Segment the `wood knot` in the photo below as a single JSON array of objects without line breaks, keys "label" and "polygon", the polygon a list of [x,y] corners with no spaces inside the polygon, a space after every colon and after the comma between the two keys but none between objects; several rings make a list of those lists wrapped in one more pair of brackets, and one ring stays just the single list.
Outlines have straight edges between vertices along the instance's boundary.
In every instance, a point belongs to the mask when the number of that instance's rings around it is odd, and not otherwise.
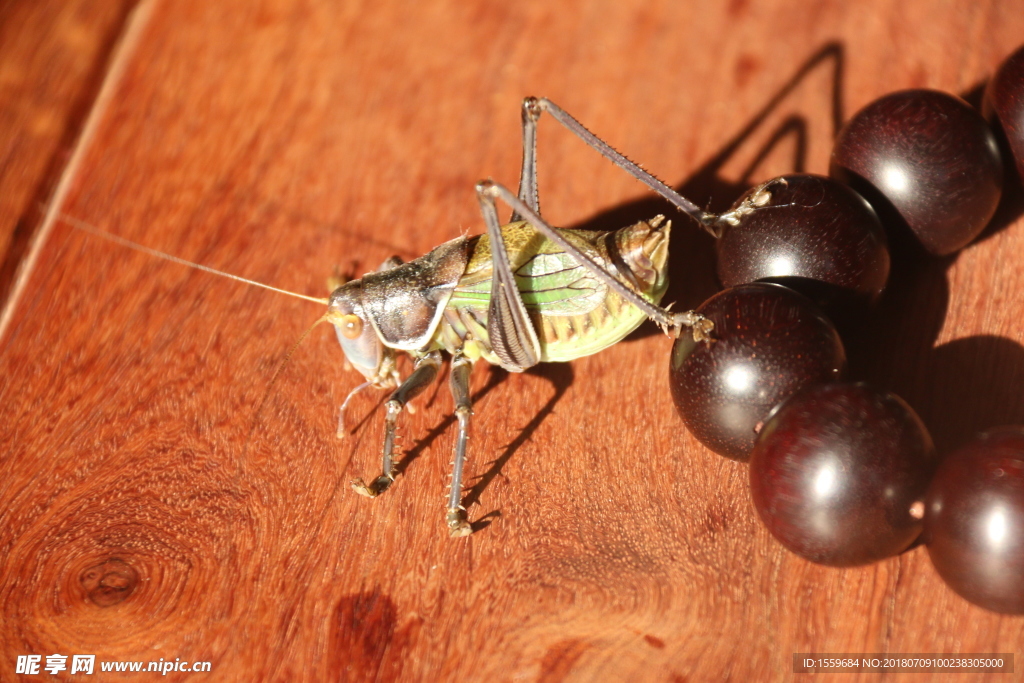
[{"label": "wood knot", "polygon": [[133,593],[138,584],[139,575],[135,568],[120,558],[111,558],[103,562],[84,569],[79,576],[79,580],[89,600],[94,604],[100,607],[109,607],[124,601]]}]

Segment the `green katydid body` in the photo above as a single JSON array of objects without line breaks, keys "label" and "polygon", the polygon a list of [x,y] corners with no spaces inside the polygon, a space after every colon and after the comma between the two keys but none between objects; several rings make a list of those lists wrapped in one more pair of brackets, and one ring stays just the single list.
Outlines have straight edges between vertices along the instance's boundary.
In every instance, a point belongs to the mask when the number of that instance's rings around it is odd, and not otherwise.
[{"label": "green katydid body", "polygon": [[[408,263],[390,264],[338,288],[332,295],[330,309],[348,358],[377,386],[393,386],[397,379],[394,369],[395,353],[404,351],[417,359],[441,350],[475,361],[481,359],[518,373],[526,368],[503,360],[493,347],[492,307],[494,262],[489,234],[457,238]],[[500,228],[515,285],[537,339],[540,362],[563,362],[599,352],[621,340],[646,319],[645,313],[596,276],[572,254],[523,220]],[[603,270],[644,299],[657,305],[667,288],[666,264],[671,223],[658,216],[612,232],[557,230],[558,234]],[[354,334],[338,324],[353,314],[365,323]]]},{"label": "green katydid body", "polygon": [[[646,319],[645,314],[592,275],[578,260],[524,221],[503,225],[502,233],[518,289],[536,331],[540,346],[541,362],[564,362],[598,352],[620,341]],[[610,232],[559,230],[560,234],[649,301],[659,303],[667,286],[666,268],[670,223],[660,216],[648,221]],[[492,351],[488,333],[488,312],[491,296],[493,265],[489,239],[486,234],[469,239],[467,245],[469,257],[465,270],[453,290],[425,351],[442,349],[452,354],[460,353],[473,360],[481,358],[493,364],[502,364]]]}]

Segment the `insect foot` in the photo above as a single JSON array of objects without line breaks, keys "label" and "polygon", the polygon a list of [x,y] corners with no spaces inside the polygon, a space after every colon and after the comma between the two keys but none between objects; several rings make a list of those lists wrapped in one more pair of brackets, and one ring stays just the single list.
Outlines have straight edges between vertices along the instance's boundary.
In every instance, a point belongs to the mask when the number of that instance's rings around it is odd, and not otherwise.
[{"label": "insect foot", "polygon": [[450,537],[455,538],[468,536],[473,533],[472,527],[465,518],[465,511],[461,507],[449,510],[446,517],[446,522],[449,532]]},{"label": "insect foot", "polygon": [[351,486],[354,491],[359,494],[371,498],[375,498],[386,490],[394,481],[394,474],[387,474],[380,476],[368,485],[360,478],[351,481]]},{"label": "insect foot", "polygon": [[711,334],[714,328],[714,324],[711,320],[707,319],[702,316],[698,316],[699,319],[692,324],[692,333],[695,342],[713,341]]},{"label": "insect foot", "polygon": [[738,226],[745,217],[760,209],[770,205],[772,198],[771,188],[776,185],[787,186],[789,181],[781,177],[769,180],[748,193],[745,199],[735,208],[712,219],[717,231],[716,237],[720,237],[723,226]]},{"label": "insect foot", "polygon": [[711,333],[714,328],[714,323],[703,316],[692,311],[688,311],[673,315],[673,324],[669,334],[674,338],[677,338],[681,332],[683,327],[689,327],[695,342],[712,341]]}]

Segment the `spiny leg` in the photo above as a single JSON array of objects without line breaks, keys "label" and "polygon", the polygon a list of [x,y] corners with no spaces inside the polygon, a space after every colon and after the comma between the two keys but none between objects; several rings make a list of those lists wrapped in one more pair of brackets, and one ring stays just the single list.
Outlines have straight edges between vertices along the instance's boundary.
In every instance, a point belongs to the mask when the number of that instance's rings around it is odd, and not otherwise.
[{"label": "spiny leg", "polygon": [[448,503],[446,522],[451,537],[467,536],[472,533],[472,529],[465,517],[465,508],[461,505],[463,472],[472,411],[471,399],[469,389],[469,381],[472,365],[469,359],[460,354],[455,356],[451,363],[450,386],[455,404],[455,412],[458,422],[458,433],[455,451],[451,485]]},{"label": "spiny leg", "polygon": [[[704,211],[663,182],[649,173],[592,133],[573,117],[549,99],[528,97],[523,103],[524,147],[524,161],[519,196],[535,213],[539,213],[539,204],[524,197],[524,185],[528,178],[532,184],[532,197],[537,197],[536,173],[535,134],[536,123],[542,112],[547,112],[557,121],[606,158],[663,197],[683,212],[697,220],[706,231],[717,237],[721,234],[717,222],[718,216]],[[513,206],[515,210],[514,216],[526,217],[521,210]],[[533,168],[527,173],[527,156]]]},{"label": "spiny leg", "polygon": [[413,371],[392,394],[386,405],[386,413],[385,436],[382,457],[382,474],[368,485],[361,479],[351,481],[352,487],[356,492],[369,497],[375,497],[387,489],[394,480],[394,446],[397,418],[407,403],[419,394],[436,378],[441,362],[440,352],[435,351],[427,354],[416,361]]},{"label": "spiny leg", "polygon": [[[537,123],[542,112],[538,106],[536,98],[525,98],[521,106],[523,146],[523,157],[518,196],[523,202],[537,213],[540,214],[537,174],[536,141]],[[517,212],[513,211],[510,222],[523,220]]]},{"label": "spiny leg", "polygon": [[676,336],[682,327],[691,328],[695,341],[702,341],[708,339],[713,326],[710,321],[692,311],[677,313],[651,303],[616,278],[603,267],[564,238],[540,216],[503,186],[487,179],[476,186],[478,197],[485,209],[485,216],[489,213],[496,213],[495,202],[500,199],[508,204],[528,221],[532,226],[573,256],[596,277],[613,289],[625,299],[640,309],[648,317]]}]

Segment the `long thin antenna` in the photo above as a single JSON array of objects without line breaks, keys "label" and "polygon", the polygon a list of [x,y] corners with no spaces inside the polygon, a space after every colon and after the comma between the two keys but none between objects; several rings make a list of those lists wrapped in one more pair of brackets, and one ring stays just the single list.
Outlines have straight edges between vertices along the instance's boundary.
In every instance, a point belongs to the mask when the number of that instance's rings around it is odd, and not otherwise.
[{"label": "long thin antenna", "polygon": [[259,416],[263,409],[264,405],[269,397],[271,390],[275,385],[285,367],[289,362],[297,349],[301,345],[317,326],[324,322],[329,321],[329,314],[325,314],[318,319],[307,329],[302,334],[287,352],[282,360],[276,368],[268,384],[253,416],[252,425],[250,432],[250,436],[256,427]]},{"label": "long thin antenna", "polygon": [[59,208],[63,205],[73,184],[79,178],[84,158],[92,150],[97,131],[105,120],[109,120],[110,105],[125,82],[125,75],[137,62],[135,55],[145,36],[155,14],[154,7],[157,3],[153,0],[142,0],[129,15],[125,26],[111,55],[97,95],[91,104],[80,133],[74,143],[71,155],[61,172],[55,188],[49,198],[49,206],[44,209],[41,222],[33,235],[27,252],[18,266],[5,303],[0,309],[0,340],[4,340],[17,308],[32,276],[36,274],[35,267],[52,231]]},{"label": "long thin antenna", "polygon": [[99,229],[83,221],[62,213],[58,213],[56,218],[79,230],[140,252],[175,263],[240,282],[283,294],[324,305],[329,304],[329,299],[309,296],[282,289],[186,260],[142,245],[127,239]]},{"label": "long thin antenna", "polygon": [[285,355],[274,371],[252,416],[249,427],[249,432],[245,442],[244,448],[243,463],[255,431],[259,425],[260,416],[271,394],[273,388],[282,374],[285,367],[290,361],[294,353],[318,325],[329,320],[329,314],[325,313],[306,329]]}]

